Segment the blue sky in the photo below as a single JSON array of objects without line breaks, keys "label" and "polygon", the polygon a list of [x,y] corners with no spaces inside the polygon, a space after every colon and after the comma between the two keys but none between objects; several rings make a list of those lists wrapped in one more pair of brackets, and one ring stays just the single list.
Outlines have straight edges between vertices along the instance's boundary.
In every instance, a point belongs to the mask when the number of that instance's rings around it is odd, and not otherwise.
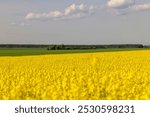
[{"label": "blue sky", "polygon": [[116,44],[135,43],[150,44],[150,33],[149,35],[150,27],[150,0],[88,0],[0,0],[0,43],[3,44],[9,43],[16,44],[47,44],[51,43],[60,44],[64,43],[65,44]]}]

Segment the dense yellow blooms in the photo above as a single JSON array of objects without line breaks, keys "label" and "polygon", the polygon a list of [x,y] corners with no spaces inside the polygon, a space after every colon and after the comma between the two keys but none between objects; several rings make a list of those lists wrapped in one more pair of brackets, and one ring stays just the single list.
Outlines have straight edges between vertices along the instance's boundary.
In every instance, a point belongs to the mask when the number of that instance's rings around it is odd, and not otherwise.
[{"label": "dense yellow blooms", "polygon": [[100,99],[150,99],[150,53],[149,49],[144,51],[139,51],[117,52],[110,52],[94,53],[70,54],[48,55],[33,56],[15,57],[0,57],[0,99],[52,99],[70,99],[68,100],[81,99],[87,100],[91,99],[95,100]]}]

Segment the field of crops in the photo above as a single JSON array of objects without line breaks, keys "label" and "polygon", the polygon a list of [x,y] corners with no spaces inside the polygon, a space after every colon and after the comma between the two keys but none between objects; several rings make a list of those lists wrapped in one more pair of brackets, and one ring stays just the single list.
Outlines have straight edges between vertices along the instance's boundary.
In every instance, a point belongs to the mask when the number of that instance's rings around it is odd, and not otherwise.
[{"label": "field of crops", "polygon": [[63,100],[73,100],[82,99],[86,100],[93,99],[93,100],[102,99],[150,99],[150,50],[142,50],[140,51],[130,51],[114,52],[92,53],[70,54],[64,54],[29,56],[7,57],[0,57],[0,99],[43,99],[47,99],[56,100],[54,99]]},{"label": "field of crops", "polygon": [[0,48],[0,56],[25,56],[40,55],[55,54],[67,54],[71,53],[69,54],[76,53],[88,53],[103,52],[109,52],[122,51],[126,51],[141,50],[150,50],[150,48],[109,48],[105,49],[107,48],[103,49],[81,49],[65,50],[48,50],[45,48]]}]

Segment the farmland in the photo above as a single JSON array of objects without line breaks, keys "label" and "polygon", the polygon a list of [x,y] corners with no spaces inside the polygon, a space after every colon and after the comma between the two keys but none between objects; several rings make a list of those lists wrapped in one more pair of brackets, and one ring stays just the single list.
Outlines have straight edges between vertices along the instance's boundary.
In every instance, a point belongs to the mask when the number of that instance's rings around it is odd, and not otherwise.
[{"label": "farmland", "polygon": [[[25,54],[29,56],[13,56],[14,57],[1,55],[0,60],[0,99],[5,100],[15,100],[22,99],[29,100],[33,99],[46,100],[81,100],[85,99],[86,100],[98,100],[107,99],[114,100],[118,99],[121,100],[127,99],[131,100],[142,99],[150,99],[150,50],[144,50],[136,51],[138,50],[128,51],[118,51],[114,50],[107,52],[107,51],[87,53],[77,53],[73,54],[69,53],[65,54],[58,54],[40,55],[34,56],[27,54]],[[73,51],[72,49],[68,51]],[[27,51],[27,49],[24,50]]]},{"label": "farmland", "polygon": [[111,52],[122,51],[126,51],[141,50],[150,50],[149,48],[115,48],[99,49],[83,49],[67,50],[48,50],[45,48],[0,48],[0,56],[23,56],[36,55],[40,55],[55,54],[62,54],[77,53],[88,53],[103,52]]}]

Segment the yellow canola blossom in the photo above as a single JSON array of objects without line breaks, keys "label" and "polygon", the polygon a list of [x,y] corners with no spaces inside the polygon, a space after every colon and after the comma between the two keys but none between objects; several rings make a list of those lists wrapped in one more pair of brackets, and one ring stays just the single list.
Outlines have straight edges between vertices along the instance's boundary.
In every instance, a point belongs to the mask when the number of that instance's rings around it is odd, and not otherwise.
[{"label": "yellow canola blossom", "polygon": [[135,51],[113,52],[92,53],[72,54],[46,55],[35,56],[13,57],[0,57],[0,99],[5,100],[18,100],[22,99],[27,100],[33,99],[40,100],[86,100],[111,100],[134,99],[150,99],[150,50],[145,50],[143,51]]}]

